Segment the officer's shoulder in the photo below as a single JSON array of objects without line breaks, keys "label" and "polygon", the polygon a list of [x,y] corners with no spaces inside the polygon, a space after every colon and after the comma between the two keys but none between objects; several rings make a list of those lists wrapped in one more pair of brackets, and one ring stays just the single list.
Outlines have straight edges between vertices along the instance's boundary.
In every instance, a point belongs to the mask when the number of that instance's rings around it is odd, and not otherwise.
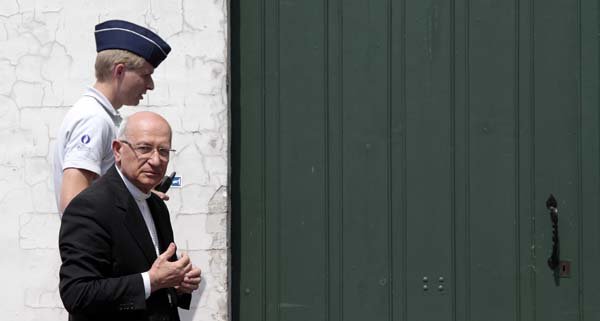
[{"label": "officer's shoulder", "polygon": [[110,119],[106,113],[103,108],[94,98],[87,96],[83,96],[68,110],[65,119],[69,120],[72,122],[80,122],[83,120],[95,120],[110,121]]},{"label": "officer's shoulder", "polygon": [[92,184],[77,195],[71,202],[83,202],[93,206],[107,207],[114,203],[115,195],[115,189],[109,185],[104,176],[101,176],[100,178],[92,182]]},{"label": "officer's shoulder", "polygon": [[111,208],[114,203],[111,199],[110,192],[106,189],[96,187],[102,187],[95,184],[93,184],[81,192],[72,199],[64,212],[63,217],[67,217],[72,215],[80,217],[88,217],[94,220],[100,219],[98,222],[102,221],[102,217],[112,212]]}]

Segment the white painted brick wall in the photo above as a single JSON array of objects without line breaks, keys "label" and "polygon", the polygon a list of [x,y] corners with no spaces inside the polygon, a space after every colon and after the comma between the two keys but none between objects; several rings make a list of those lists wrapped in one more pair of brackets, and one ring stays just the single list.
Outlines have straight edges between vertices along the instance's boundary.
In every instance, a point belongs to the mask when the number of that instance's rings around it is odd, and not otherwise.
[{"label": "white painted brick wall", "polygon": [[109,19],[124,19],[149,27],[166,39],[174,50],[155,72],[156,89],[137,108],[125,107],[120,110],[125,115],[143,109],[156,111],[166,117],[174,129],[173,145],[178,151],[172,160],[169,171],[174,169],[182,176],[183,188],[171,190],[168,202],[178,245],[189,252],[193,260],[203,271],[204,280],[199,291],[194,297],[192,310],[181,312],[183,320],[229,320],[228,246],[228,106],[227,77],[228,9],[226,0],[2,0],[0,6],[0,204],[2,218],[0,226],[1,271],[0,276],[0,321],[21,320],[68,320],[58,293],[58,272],[60,264],[57,238],[60,222],[54,202],[51,165],[57,130],[65,113],[87,87],[94,83],[93,62],[95,57],[94,24]]}]

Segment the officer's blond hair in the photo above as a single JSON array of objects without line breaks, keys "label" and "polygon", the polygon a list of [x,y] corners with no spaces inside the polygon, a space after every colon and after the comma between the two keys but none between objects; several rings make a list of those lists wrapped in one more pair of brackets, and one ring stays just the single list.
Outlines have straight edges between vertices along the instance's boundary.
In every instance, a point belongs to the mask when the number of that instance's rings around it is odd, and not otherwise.
[{"label": "officer's blond hair", "polygon": [[123,63],[127,69],[133,70],[140,69],[144,65],[145,59],[128,51],[117,49],[111,49],[107,50],[103,50],[97,54],[95,65],[95,74],[98,82],[104,82],[110,80],[113,68],[116,64]]}]

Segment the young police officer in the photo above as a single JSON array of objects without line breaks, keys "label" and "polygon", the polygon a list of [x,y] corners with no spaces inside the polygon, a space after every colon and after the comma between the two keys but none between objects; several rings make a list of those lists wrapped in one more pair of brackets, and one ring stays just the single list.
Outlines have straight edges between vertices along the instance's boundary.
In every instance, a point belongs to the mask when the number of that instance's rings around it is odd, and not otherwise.
[{"label": "young police officer", "polygon": [[153,32],[141,26],[123,20],[109,20],[95,26],[95,35],[97,54],[95,65],[96,83],[86,91],[65,116],[57,137],[54,165],[54,179],[56,199],[60,214],[74,197],[89,186],[93,180],[104,174],[115,163],[111,147],[112,140],[116,138],[117,128],[122,120],[118,110],[122,105],[136,106],[148,90],[154,90],[152,75],[154,70],[167,56],[171,49],[167,43]]}]

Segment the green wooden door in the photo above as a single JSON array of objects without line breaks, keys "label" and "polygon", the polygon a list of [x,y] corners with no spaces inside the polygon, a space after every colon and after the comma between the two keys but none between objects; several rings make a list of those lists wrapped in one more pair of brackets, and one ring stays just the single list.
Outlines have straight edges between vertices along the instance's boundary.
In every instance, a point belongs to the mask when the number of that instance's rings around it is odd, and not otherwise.
[{"label": "green wooden door", "polygon": [[[232,0],[233,266],[233,308],[236,321],[317,320],[528,320],[600,320],[600,175],[599,50],[599,6],[596,0],[477,0],[386,0],[285,0]],[[558,199],[561,260],[570,262],[569,278],[556,278],[546,263],[552,251],[552,228],[545,202],[551,193]]]}]

